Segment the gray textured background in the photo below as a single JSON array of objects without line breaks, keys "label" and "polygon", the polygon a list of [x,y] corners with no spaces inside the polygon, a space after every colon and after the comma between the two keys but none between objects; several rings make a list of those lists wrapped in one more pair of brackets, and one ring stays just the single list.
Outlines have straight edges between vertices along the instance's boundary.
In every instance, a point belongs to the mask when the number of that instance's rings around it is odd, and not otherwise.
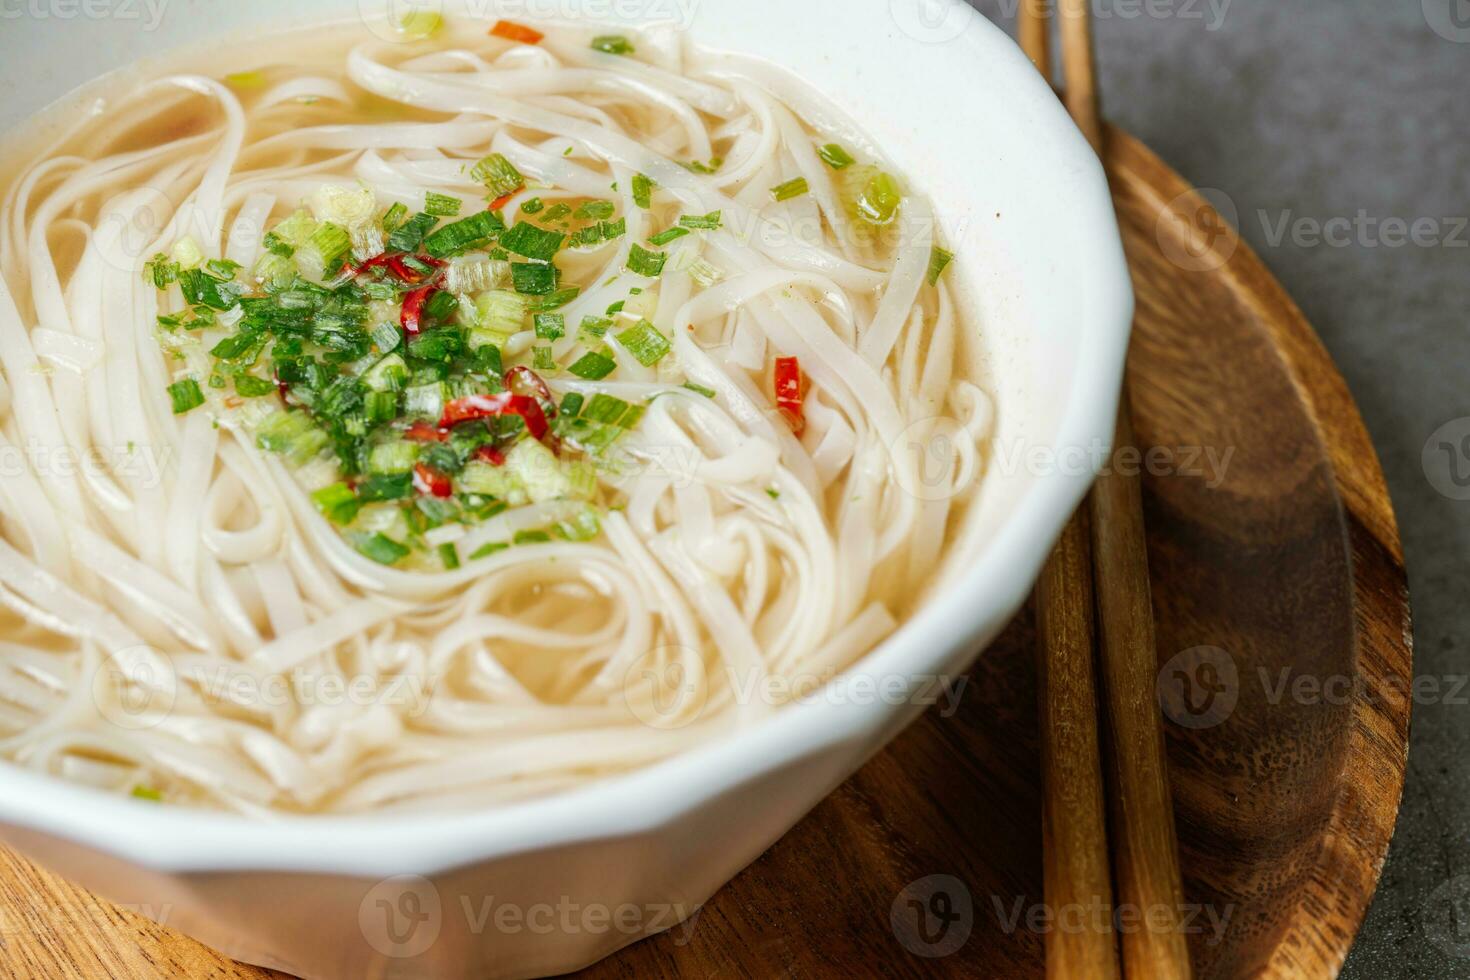
[{"label": "gray textured background", "polygon": [[[1388,478],[1406,550],[1415,621],[1415,676],[1442,680],[1448,692],[1467,671],[1462,654],[1470,637],[1470,619],[1464,607],[1470,570],[1470,503],[1448,499],[1433,488],[1420,458],[1427,439],[1446,421],[1470,416],[1470,336],[1466,287],[1470,285],[1470,233],[1445,220],[1470,215],[1470,3],[1463,0],[1270,0],[1159,0],[1151,5],[1127,0],[1094,0],[1105,112],[1141,138],[1195,185],[1222,190],[1236,205],[1243,233],[1314,323],[1356,396]],[[1462,697],[1415,704],[1408,780],[1397,830],[1376,899],[1343,976],[1352,979],[1470,977],[1470,764],[1470,706]],[[1355,233],[1340,246],[1289,234],[1273,244],[1280,220],[1356,218],[1362,210],[1369,218],[1436,219],[1439,242],[1391,247],[1377,233]],[[988,17],[1009,24],[1016,0],[973,0]]]}]

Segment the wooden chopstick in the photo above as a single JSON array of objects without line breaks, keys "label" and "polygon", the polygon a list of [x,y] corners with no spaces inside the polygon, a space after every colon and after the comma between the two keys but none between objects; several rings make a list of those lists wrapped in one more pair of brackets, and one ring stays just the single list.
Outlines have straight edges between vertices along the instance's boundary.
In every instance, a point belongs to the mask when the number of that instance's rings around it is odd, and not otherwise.
[{"label": "wooden chopstick", "polygon": [[[1106,827],[1105,797],[1099,743],[1098,706],[1094,663],[1092,569],[1087,507],[1082,507],[1068,524],[1044,569],[1036,590],[1041,759],[1043,778],[1042,833],[1044,903],[1055,919],[1066,915],[1082,928],[1052,929],[1045,934],[1047,976],[1053,980],[1115,980],[1119,976],[1117,950],[1112,927],[1113,900]],[[1080,919],[1071,916],[1073,908],[1085,911]]]},{"label": "wooden chopstick", "polygon": [[[1107,882],[1107,821],[1103,815],[1093,671],[1091,604],[1095,599],[1099,625],[1102,688],[1111,740],[1110,764],[1114,867],[1121,902],[1141,912],[1139,926],[1122,932],[1122,972],[1132,980],[1174,980],[1192,975],[1180,919],[1183,914],[1182,888],[1162,732],[1156,697],[1156,653],[1139,478],[1110,469],[1096,483],[1090,498],[1090,518],[1074,516],[1046,567],[1037,591],[1039,692],[1042,716],[1044,878],[1047,904],[1054,909],[1091,898],[1112,905]],[[1089,0],[1061,0],[1065,104],[1090,145],[1101,155],[1103,138]],[[1117,977],[1118,969],[1111,932],[1091,930],[1047,937],[1047,969],[1050,977]],[[1024,51],[1050,81],[1050,59],[1046,0],[1022,0],[1018,33]],[[1114,450],[1134,445],[1126,383],[1120,404]]]},{"label": "wooden chopstick", "polygon": [[[1157,673],[1156,646],[1139,475],[1108,466],[1091,492],[1092,555],[1099,628],[1102,686],[1111,742],[1110,760],[1114,871],[1120,903],[1139,912],[1139,927],[1122,931],[1122,964],[1129,980],[1179,980],[1192,976],[1183,926],[1183,894],[1160,711],[1156,694]],[[1089,0],[1060,0],[1062,60],[1066,82],[1065,102],[1078,127],[1100,157],[1104,148]],[[1113,452],[1135,445],[1126,380],[1121,395]]]},{"label": "wooden chopstick", "polygon": [[[1043,888],[1045,905],[1055,917],[1074,909],[1090,910],[1079,929],[1051,929],[1045,935],[1047,976],[1053,980],[1115,980],[1119,975],[1117,947],[1112,927],[1112,888],[1099,734],[1094,648],[1091,540],[1087,507],[1081,508],[1068,522],[1042,573],[1036,591],[1038,696],[1041,735]],[[1022,49],[1050,82],[1048,0],[1022,0],[1019,29]]]}]

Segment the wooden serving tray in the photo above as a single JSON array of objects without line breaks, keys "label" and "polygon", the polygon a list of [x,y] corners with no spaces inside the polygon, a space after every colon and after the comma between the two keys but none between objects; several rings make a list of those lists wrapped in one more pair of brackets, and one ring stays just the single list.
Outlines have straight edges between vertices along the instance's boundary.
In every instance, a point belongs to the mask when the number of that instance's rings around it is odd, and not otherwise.
[{"label": "wooden serving tray", "polygon": [[[1383,477],[1351,396],[1314,333],[1284,291],[1208,205],[1140,143],[1114,130],[1107,155],[1139,299],[1130,373],[1138,443],[1170,450],[1145,468],[1146,508],[1171,769],[1197,977],[1332,977],[1340,969],[1373,893],[1393,828],[1405,774],[1409,711],[1402,681],[1411,677],[1409,612],[1400,544]],[[1057,927],[1042,904],[1034,640],[1029,615],[1023,614],[974,667],[957,713],[931,711],[706,905],[691,923],[626,949],[587,972],[594,977],[1041,976],[1045,928]],[[0,978],[263,978],[273,974],[229,961],[142,916],[109,905],[6,852],[0,852]]]}]

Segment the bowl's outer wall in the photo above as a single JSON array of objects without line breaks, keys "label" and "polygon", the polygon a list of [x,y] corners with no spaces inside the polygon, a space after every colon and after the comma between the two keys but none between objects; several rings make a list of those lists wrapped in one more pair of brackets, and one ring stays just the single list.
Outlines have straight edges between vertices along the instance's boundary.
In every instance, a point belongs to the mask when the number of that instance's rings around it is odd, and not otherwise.
[{"label": "bowl's outer wall", "polygon": [[[118,800],[0,764],[0,835],[37,860],[239,957],[309,977],[512,977],[564,972],[596,959],[643,933],[624,929],[509,929],[481,918],[487,902],[529,913],[537,907],[695,909],[923,710],[919,703],[888,704],[841,696],[863,677],[920,679],[961,671],[1019,608],[1056,536],[1090,483],[1091,470],[993,472],[988,478],[985,537],[947,590],[833,688],[839,696],[785,709],[745,736],[582,791],[489,813],[371,820],[290,820],[273,825]],[[907,174],[936,201],[991,355],[999,439],[1080,448],[1110,440],[1131,311],[1131,292],[1102,170],[1049,91],[1006,37],[956,0],[938,27],[904,13],[919,0],[709,0],[651,3],[649,9],[693,10],[694,40],[784,63],[857,117]],[[300,13],[294,0],[254,0],[250,5],[174,0],[156,32],[93,21],[5,23],[0,45],[14,89],[0,106],[0,125],[8,127],[72,87],[76,64],[96,73],[233,26],[275,23]],[[385,939],[389,914],[422,912],[438,897],[438,939],[412,957],[417,931],[398,947]],[[315,3],[312,14],[381,12],[383,0]],[[977,92],[975,105],[961,112],[934,92]],[[487,1],[476,5],[491,18],[527,7]],[[673,924],[649,911],[640,922],[648,932]],[[423,882],[381,883],[397,875],[423,875]]]}]

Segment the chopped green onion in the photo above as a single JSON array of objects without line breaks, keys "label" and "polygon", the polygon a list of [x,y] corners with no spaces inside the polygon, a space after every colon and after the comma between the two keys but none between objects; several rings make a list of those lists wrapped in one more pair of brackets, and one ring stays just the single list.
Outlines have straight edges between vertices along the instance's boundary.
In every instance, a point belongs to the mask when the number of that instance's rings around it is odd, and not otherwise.
[{"label": "chopped green onion", "polygon": [[261,397],[276,393],[278,389],[276,384],[269,380],[246,374],[235,375],[234,384],[236,393],[242,397]]},{"label": "chopped green onion", "polygon": [[445,569],[449,571],[455,570],[460,567],[460,562],[456,546],[451,542],[447,542],[442,544],[437,548],[437,552]]},{"label": "chopped green onion", "polygon": [[880,226],[888,224],[894,219],[902,199],[902,192],[895,178],[886,173],[879,172],[869,180],[854,204],[858,215],[871,225]]},{"label": "chopped green onion", "polygon": [[578,415],[584,403],[585,399],[581,393],[575,392],[569,392],[563,399],[559,408],[559,417],[574,418]]},{"label": "chopped green onion", "polygon": [[505,542],[489,542],[478,549],[469,556],[470,560],[474,560],[488,556],[507,549],[511,546]]},{"label": "chopped green onion", "polygon": [[605,220],[611,218],[617,209],[613,202],[602,200],[588,200],[579,205],[574,214],[577,219],[584,220]]},{"label": "chopped green onion", "polygon": [[404,499],[412,495],[412,472],[377,474],[369,476],[360,483],[358,489],[358,498],[366,503],[381,502]]},{"label": "chopped green onion", "polygon": [[316,228],[316,223],[309,212],[303,209],[299,209],[274,227],[273,231],[278,237],[292,246],[298,248],[306,244]]},{"label": "chopped green onion", "polygon": [[456,197],[435,192],[430,190],[426,195],[424,211],[430,215],[439,216],[454,216],[459,214],[463,205],[462,200]]},{"label": "chopped green onion", "polygon": [[244,287],[239,284],[223,281],[197,268],[181,270],[178,275],[178,280],[185,299],[192,305],[202,305],[217,310],[228,310],[237,305],[239,297],[244,291]]},{"label": "chopped green onion", "polygon": [[708,164],[698,161],[692,161],[681,164],[686,169],[694,173],[707,175],[716,173],[723,164],[724,160],[720,157],[714,157]]},{"label": "chopped green onion", "polygon": [[412,470],[418,458],[418,447],[415,443],[401,439],[376,445],[370,450],[367,467],[369,472],[376,475],[405,473]]},{"label": "chopped green onion", "polygon": [[557,272],[554,266],[539,262],[530,263],[512,263],[511,270],[514,289],[519,293],[531,295],[544,295],[552,293],[556,288]]},{"label": "chopped green onion", "polygon": [[566,305],[576,299],[580,292],[580,287],[574,286],[569,286],[560,288],[531,301],[531,309],[543,311],[557,309]]},{"label": "chopped green onion", "polygon": [[525,214],[534,215],[544,210],[546,206],[544,201],[539,197],[535,197],[527,200],[521,206],[520,211]]},{"label": "chopped green onion", "polygon": [[380,352],[386,353],[397,349],[402,339],[401,329],[399,325],[389,321],[383,321],[372,328],[371,335],[372,342]]},{"label": "chopped green onion", "polygon": [[329,441],[328,435],[314,424],[309,414],[302,411],[289,411],[275,414],[261,424],[256,433],[258,444],[265,450],[285,455],[298,462],[304,462],[315,456],[325,448]]},{"label": "chopped green onion", "polygon": [[408,214],[408,208],[400,202],[394,202],[387,210],[383,216],[381,222],[384,231],[390,233],[400,226]]},{"label": "chopped green onion", "polygon": [[547,543],[551,541],[550,533],[542,530],[522,530],[516,532],[513,537],[513,541],[516,545],[540,543]]},{"label": "chopped green onion", "polygon": [[616,424],[631,406],[625,401],[603,393],[596,393],[592,400],[581,413],[582,417],[605,424]]},{"label": "chopped green onion", "polygon": [[647,277],[654,278],[661,275],[667,256],[663,253],[649,251],[634,243],[631,247],[627,263],[627,268],[634,272]]},{"label": "chopped green onion", "polygon": [[505,290],[492,290],[480,295],[476,301],[476,322],[478,327],[505,338],[522,330],[528,311],[528,300],[523,295]]},{"label": "chopped green onion", "polygon": [[670,243],[691,233],[688,228],[675,226],[657,234],[650,236],[648,240],[650,244],[661,247]]},{"label": "chopped green onion", "polygon": [[708,288],[716,284],[724,277],[721,270],[703,258],[697,258],[690,262],[685,271],[694,281],[704,288]]},{"label": "chopped green onion", "polygon": [[599,339],[603,337],[614,324],[610,318],[588,315],[583,318],[579,328],[583,334]]},{"label": "chopped green onion", "polygon": [[417,9],[406,13],[397,23],[397,31],[400,36],[413,40],[420,40],[428,38],[438,31],[444,22],[441,15],[437,10]]},{"label": "chopped green onion", "polygon": [[840,145],[836,143],[829,143],[819,149],[818,156],[834,170],[842,170],[856,162],[854,158]]},{"label": "chopped green onion", "polygon": [[162,253],[158,253],[144,266],[145,278],[151,280],[157,289],[165,289],[179,278],[180,268],[178,264],[170,260],[168,256]]},{"label": "chopped green onion", "polygon": [[931,286],[935,286],[948,265],[953,261],[954,254],[937,245],[932,248],[927,276],[928,282]]},{"label": "chopped green onion", "polygon": [[420,247],[426,234],[437,224],[437,218],[424,212],[420,212],[396,225],[390,233],[387,242],[387,247],[390,251],[407,252],[414,252]]},{"label": "chopped green onion", "polygon": [[557,369],[551,346],[539,345],[532,347],[533,367],[538,371],[552,371]]},{"label": "chopped green onion", "polygon": [[535,332],[538,338],[549,340],[555,340],[565,335],[565,316],[560,313],[536,313],[533,319]]},{"label": "chopped green onion", "polygon": [[370,559],[383,565],[393,565],[410,554],[409,548],[379,532],[368,536],[359,537],[355,543],[357,550]]},{"label": "chopped green onion", "polygon": [[681,386],[712,400],[718,394],[715,390],[693,382],[687,381]]},{"label": "chopped green onion", "polygon": [[423,240],[424,251],[434,258],[443,258],[461,253],[488,241],[505,230],[504,222],[493,212],[482,211],[463,219],[444,225]]},{"label": "chopped green onion", "polygon": [[351,487],[340,482],[322,488],[312,493],[311,498],[321,512],[333,523],[341,525],[350,524],[356,517],[362,505]]},{"label": "chopped green onion", "polygon": [[131,796],[135,798],[152,802],[162,802],[162,794],[157,790],[146,786],[140,785],[134,787],[131,792]]},{"label": "chopped green onion", "polygon": [[671,350],[670,342],[646,319],[617,334],[617,339],[642,366],[649,367],[655,364]]},{"label": "chopped green onion", "polygon": [[500,153],[493,153],[477,163],[470,172],[471,178],[486,187],[496,199],[514,192],[524,186],[524,178],[509,160]]},{"label": "chopped green onion", "polygon": [[617,363],[611,358],[603,354],[593,351],[588,351],[567,369],[570,373],[587,380],[599,380],[614,372]]},{"label": "chopped green onion", "polygon": [[395,392],[402,389],[409,376],[408,367],[402,356],[397,353],[388,353],[362,374],[362,381],[372,391],[390,391]]},{"label": "chopped green onion", "polygon": [[640,208],[647,209],[651,207],[653,189],[656,185],[654,181],[642,173],[637,173],[632,179],[632,191],[635,203]]},{"label": "chopped green onion", "polygon": [[776,201],[781,202],[795,198],[809,193],[809,185],[805,177],[798,177],[778,185],[771,189],[772,196]]},{"label": "chopped green onion", "polygon": [[294,257],[298,267],[305,278],[315,281],[322,281],[337,272],[351,249],[351,237],[344,228],[331,222],[322,222],[304,245],[298,248]]},{"label": "chopped green onion", "polygon": [[441,417],[445,400],[444,383],[436,382],[409,386],[404,389],[404,412],[408,415],[432,419],[436,421]]},{"label": "chopped green onion", "polygon": [[696,215],[684,215],[679,218],[679,225],[684,228],[700,230],[715,230],[720,228],[722,223],[722,213],[718,210],[702,216]]},{"label": "chopped green onion", "polygon": [[398,417],[398,395],[396,391],[390,390],[373,390],[366,393],[364,400],[364,411],[369,422],[374,424],[391,421]]},{"label": "chopped green onion", "polygon": [[602,35],[592,38],[591,47],[595,50],[612,55],[627,56],[632,54],[636,51],[633,43],[626,37],[619,35]]},{"label": "chopped green onion", "polygon": [[541,220],[550,223],[556,222],[565,218],[572,213],[572,209],[569,205],[559,202],[551,207],[542,215]]},{"label": "chopped green onion", "polygon": [[175,243],[171,253],[171,258],[181,269],[191,269],[200,265],[204,259],[203,252],[192,237],[186,236]]},{"label": "chopped green onion", "polygon": [[564,243],[566,236],[558,232],[547,230],[525,222],[520,222],[500,236],[500,245],[509,251],[539,261],[550,262]]},{"label": "chopped green onion", "polygon": [[182,414],[204,404],[205,398],[198,382],[192,378],[185,378],[166,386],[171,399],[174,414]]}]

